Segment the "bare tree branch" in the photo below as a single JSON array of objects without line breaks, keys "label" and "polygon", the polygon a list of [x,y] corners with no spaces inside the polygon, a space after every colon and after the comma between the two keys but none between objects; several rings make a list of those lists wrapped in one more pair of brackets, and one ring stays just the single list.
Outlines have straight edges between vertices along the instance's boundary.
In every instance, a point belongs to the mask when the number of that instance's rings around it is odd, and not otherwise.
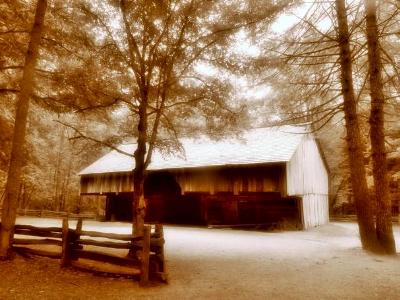
[{"label": "bare tree branch", "polygon": [[126,155],[130,157],[134,157],[132,156],[134,155],[121,150],[113,145],[104,141],[99,140],[95,138],[87,136],[78,129],[72,125],[68,124],[58,120],[53,120],[58,123],[59,123],[64,126],[73,130],[77,135],[73,137],[70,138],[70,140],[75,139],[83,138],[94,142],[103,146],[105,146],[118,152],[119,153]]}]

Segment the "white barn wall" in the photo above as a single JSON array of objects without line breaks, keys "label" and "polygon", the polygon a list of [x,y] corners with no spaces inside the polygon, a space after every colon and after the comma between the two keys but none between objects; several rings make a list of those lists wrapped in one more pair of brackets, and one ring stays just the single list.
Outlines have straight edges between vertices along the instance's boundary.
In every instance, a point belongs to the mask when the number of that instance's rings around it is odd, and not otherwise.
[{"label": "white barn wall", "polygon": [[328,174],[316,141],[311,135],[306,135],[303,139],[291,159],[287,164],[286,172],[287,176],[287,194],[290,196],[302,196],[302,208],[304,229],[328,223],[329,219],[329,202],[328,197],[329,189]]},{"label": "white barn wall", "polygon": [[303,220],[304,228],[308,228],[313,227],[327,223],[329,219],[329,212],[328,195],[312,194],[302,195],[302,202]]}]

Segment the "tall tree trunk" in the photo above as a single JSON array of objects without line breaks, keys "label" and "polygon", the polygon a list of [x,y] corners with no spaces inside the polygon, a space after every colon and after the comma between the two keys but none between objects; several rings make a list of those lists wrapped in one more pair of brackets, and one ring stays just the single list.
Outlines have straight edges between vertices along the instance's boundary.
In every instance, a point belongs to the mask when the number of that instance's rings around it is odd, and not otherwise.
[{"label": "tall tree trunk", "polygon": [[364,163],[364,157],[358,118],[357,111],[357,105],[354,93],[352,73],[352,61],[349,40],[349,34],[346,10],[345,0],[336,0],[336,7],[339,31],[338,39],[340,51],[341,77],[341,83],[344,102],[344,111],[346,124],[347,138],[347,146],[351,177],[351,184],[356,207],[357,216],[361,242],[364,249],[376,252],[381,252],[380,246],[375,231],[373,209],[370,199],[366,178],[366,173]]},{"label": "tall tree trunk", "polygon": [[30,40],[25,58],[25,63],[23,71],[23,76],[21,81],[19,97],[16,108],[16,113],[10,163],[7,178],[5,193],[5,197],[2,210],[2,224],[0,234],[0,259],[5,259],[10,258],[12,248],[12,241],[16,216],[17,204],[19,187],[21,183],[22,171],[24,156],[26,128],[29,108],[29,102],[33,87],[34,69],[39,55],[38,51],[43,29],[44,19],[47,6],[47,0],[38,0],[35,14],[33,27],[31,33]]},{"label": "tall tree trunk", "polygon": [[137,142],[137,148],[134,153],[135,161],[135,168],[133,172],[134,182],[134,193],[133,214],[134,218],[133,227],[134,225],[133,231],[135,236],[139,236],[143,234],[145,214],[146,212],[146,203],[144,195],[144,184],[146,168],[145,162],[147,137],[147,129],[148,125],[147,116],[147,92],[146,90],[141,93],[143,94],[139,108],[138,137]]},{"label": "tall tree trunk", "polygon": [[385,145],[384,120],[384,106],[385,100],[383,90],[383,85],[381,72],[382,68],[379,45],[378,30],[376,11],[376,0],[364,0],[366,12],[366,27],[368,51],[369,77],[371,104],[371,108],[369,121],[370,125],[370,136],[372,155],[372,163],[375,192],[377,204],[376,217],[376,230],[377,236],[386,253],[391,254],[396,254],[395,244],[392,227],[391,210],[391,202],[389,188],[389,182],[387,172],[387,165]]},{"label": "tall tree trunk", "polygon": [[[69,154],[67,170],[67,172],[64,178],[62,186],[60,204],[60,209],[61,211],[65,211],[65,206],[67,198],[68,200],[69,194],[69,188],[71,176],[72,166],[73,158],[72,160],[71,154]],[[69,147],[69,151],[72,151],[71,147]]]},{"label": "tall tree trunk", "polygon": [[140,102],[138,114],[139,120],[137,130],[138,128],[137,148],[134,153],[135,163],[135,167],[133,171],[134,189],[134,195],[132,208],[133,212],[133,221],[132,228],[134,236],[142,236],[144,229],[144,221],[146,210],[146,203],[144,195],[144,184],[146,169],[147,137],[148,121],[147,117],[148,93],[148,88],[151,76],[146,80],[146,70],[144,53],[140,53],[139,48],[131,31],[127,15],[128,8],[126,6],[126,0],[120,0],[120,7],[127,37],[129,52],[129,57],[131,68],[135,75],[136,83],[138,85],[140,92]]},{"label": "tall tree trunk", "polygon": [[59,137],[58,150],[55,168],[54,174],[54,178],[53,182],[54,186],[54,190],[53,207],[54,207],[56,211],[60,211],[61,207],[61,205],[62,193],[63,193],[61,185],[62,167],[62,162],[64,147],[65,132],[64,128],[60,128]]}]

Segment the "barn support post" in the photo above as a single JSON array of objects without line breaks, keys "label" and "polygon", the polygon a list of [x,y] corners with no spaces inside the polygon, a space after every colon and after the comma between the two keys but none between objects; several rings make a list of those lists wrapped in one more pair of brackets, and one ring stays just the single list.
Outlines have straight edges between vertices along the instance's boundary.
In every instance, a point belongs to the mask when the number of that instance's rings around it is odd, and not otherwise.
[{"label": "barn support post", "polygon": [[208,225],[208,197],[204,195],[202,195],[200,196],[201,202],[201,206],[202,212],[201,212],[203,220],[206,225]]},{"label": "barn support post", "polygon": [[232,195],[229,195],[227,203],[228,203],[228,213],[229,211],[228,218],[229,218],[228,222],[231,224],[237,224],[238,222],[238,203],[237,198]]}]

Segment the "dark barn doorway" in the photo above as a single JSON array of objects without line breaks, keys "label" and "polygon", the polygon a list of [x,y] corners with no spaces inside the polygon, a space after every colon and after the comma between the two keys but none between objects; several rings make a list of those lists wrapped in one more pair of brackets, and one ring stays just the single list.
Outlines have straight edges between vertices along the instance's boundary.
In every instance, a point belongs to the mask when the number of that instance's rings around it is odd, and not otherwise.
[{"label": "dark barn doorway", "polygon": [[124,193],[111,193],[107,195],[106,202],[106,209],[105,220],[110,221],[132,221],[132,209],[133,193],[129,192]]},{"label": "dark barn doorway", "polygon": [[158,172],[153,172],[148,175],[145,182],[145,195],[148,202],[146,221],[151,222],[159,222],[173,224],[200,225],[204,223],[201,211],[201,198],[195,193],[182,195],[180,186],[175,179],[174,175],[169,172],[162,171]]},{"label": "dark barn doorway", "polygon": [[176,211],[176,206],[179,201],[181,193],[181,189],[179,185],[172,174],[168,172],[163,171],[161,172],[153,172],[148,175],[145,181],[144,188],[145,196],[147,200],[147,204],[146,221],[151,222],[171,223],[175,223]]},{"label": "dark barn doorway", "polygon": [[[179,224],[196,225],[205,224],[202,215],[202,207],[201,198],[197,193],[181,195],[181,188],[175,179],[174,175],[169,172],[161,171],[148,174],[144,186],[145,197],[147,200],[147,208],[145,221],[151,223],[160,223]],[[114,221],[132,221],[132,210],[133,192],[128,193],[111,193],[107,195],[106,210],[106,215],[104,219]]]}]

